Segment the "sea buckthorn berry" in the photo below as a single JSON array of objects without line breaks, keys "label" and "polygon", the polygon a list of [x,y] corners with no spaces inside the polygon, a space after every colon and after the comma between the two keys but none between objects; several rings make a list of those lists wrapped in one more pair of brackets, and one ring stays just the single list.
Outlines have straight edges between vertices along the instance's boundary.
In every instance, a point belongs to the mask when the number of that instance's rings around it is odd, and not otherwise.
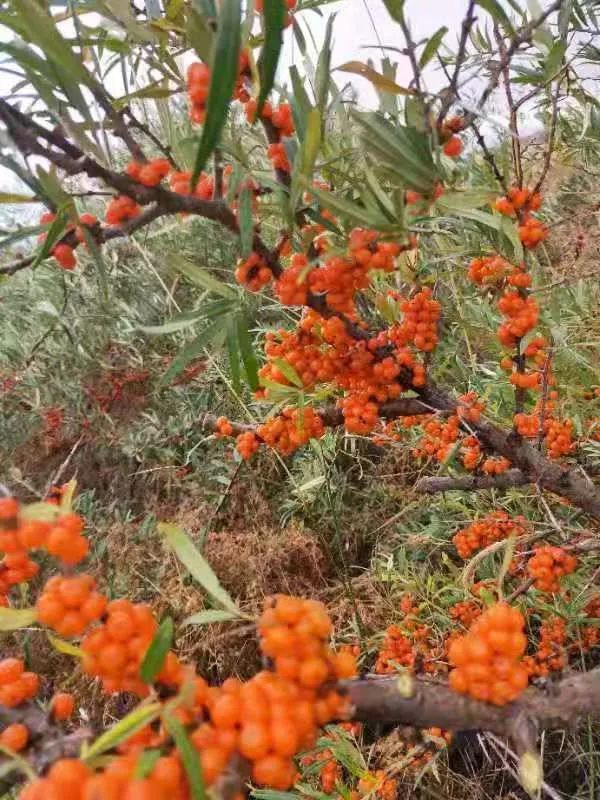
[{"label": "sea buckthorn berry", "polygon": [[244,460],[250,459],[257,451],[260,445],[260,441],[254,432],[250,431],[246,431],[238,435],[236,439],[236,449]]},{"label": "sea buckthorn berry", "polygon": [[260,425],[257,430],[257,434],[266,444],[284,455],[289,455],[312,438],[321,438],[325,431],[322,419],[311,407],[305,407],[301,409],[291,408],[284,409],[282,413]]},{"label": "sea buckthorn berry", "polygon": [[270,282],[273,276],[271,271],[261,256],[257,252],[252,252],[248,258],[239,262],[235,272],[235,277],[237,281],[251,291],[259,291]]},{"label": "sea buckthorn berry", "polygon": [[304,305],[307,301],[308,291],[307,276],[309,271],[308,266],[308,259],[303,255],[297,254],[292,257],[290,266],[286,269],[282,273],[275,283],[275,294],[283,305]]},{"label": "sea buckthorn berry", "polygon": [[215,435],[218,437],[231,437],[233,433],[233,427],[230,421],[226,417],[222,416],[217,419],[216,424],[216,428]]},{"label": "sea buckthorn berry", "polygon": [[54,719],[63,721],[68,719],[72,716],[75,706],[74,696],[68,693],[61,692],[55,694],[50,701],[50,708]]},{"label": "sea buckthorn berry", "polygon": [[283,142],[269,144],[267,151],[267,155],[272,164],[274,169],[289,173],[291,172],[291,165],[289,161],[286,148]]},{"label": "sea buckthorn berry", "polygon": [[52,249],[52,255],[64,270],[70,271],[76,266],[77,262],[73,247],[65,243],[59,243]]},{"label": "sea buckthorn berry", "polygon": [[483,257],[473,259],[470,263],[468,271],[468,276],[471,281],[479,285],[491,285],[500,283],[513,268],[510,263],[497,254],[493,256]]},{"label": "sea buckthorn berry", "polygon": [[454,158],[458,157],[462,153],[463,147],[463,143],[461,139],[456,135],[452,135],[444,145],[443,150],[444,154],[450,157]]},{"label": "sea buckthorn berry", "polygon": [[134,604],[126,600],[118,600],[108,603],[106,621],[86,635],[81,645],[84,652],[83,665],[84,671],[92,677],[100,677],[105,691],[109,693],[117,691],[129,691],[144,697],[148,692],[148,687],[139,678],[139,668],[149,646],[157,630],[157,623],[150,609],[145,604]]},{"label": "sea buckthorn berry", "polygon": [[553,672],[559,672],[567,666],[568,658],[566,649],[567,631],[565,619],[554,616],[543,621],[540,627],[538,648],[533,655],[524,657],[524,663],[531,678],[544,677]]},{"label": "sea buckthorn berry", "polygon": [[507,471],[512,463],[509,460],[503,457],[490,457],[485,459],[481,466],[483,472],[489,475],[499,475]]},{"label": "sea buckthorn berry", "polygon": [[572,452],[574,448],[572,437],[573,429],[573,424],[571,420],[566,420],[562,422],[556,419],[549,420],[545,430],[545,444],[550,458],[559,458]]},{"label": "sea buckthorn berry", "polygon": [[550,592],[558,592],[560,585],[560,578],[573,572],[577,566],[577,558],[559,547],[545,545],[537,548],[535,553],[529,560],[527,564],[527,571],[530,577],[534,579],[534,586],[541,591]]},{"label": "sea buckthorn berry", "polygon": [[503,540],[511,536],[522,536],[527,530],[525,520],[522,516],[511,518],[505,511],[496,511],[488,516],[471,524],[454,535],[453,542],[459,555],[465,559],[477,550],[482,549],[495,542]]},{"label": "sea buckthorn berry", "polygon": [[134,199],[124,195],[120,195],[113,198],[109,203],[106,210],[105,219],[108,224],[113,225],[118,225],[129,220],[136,218],[141,213],[141,209]]},{"label": "sea buckthorn berry", "polygon": [[531,211],[538,211],[542,203],[542,196],[538,193],[533,193],[529,188],[523,188],[513,187],[509,189],[508,196],[502,197],[496,200],[494,204],[495,209],[506,216],[514,216],[517,211],[527,214]]},{"label": "sea buckthorn berry", "polygon": [[532,217],[528,217],[518,228],[519,237],[524,246],[529,249],[535,248],[541,242],[548,238],[548,230],[541,221]]},{"label": "sea buckthorn berry", "polygon": [[528,684],[528,673],[521,660],[528,641],[523,633],[524,618],[518,610],[503,603],[497,603],[486,610],[473,622],[467,633],[454,639],[450,645],[448,652],[449,661],[453,667],[449,677],[450,685],[455,691],[469,695],[475,699],[501,706],[516,699]]},{"label": "sea buckthorn berry", "polygon": [[20,723],[14,723],[9,725],[0,732],[0,745],[14,752],[18,752],[22,750],[27,746],[29,739],[29,732],[26,726]]},{"label": "sea buckthorn berry", "polygon": [[126,169],[128,175],[144,185],[148,187],[153,187],[158,185],[169,173],[171,166],[167,158],[158,158],[149,161],[146,163],[130,162]]}]

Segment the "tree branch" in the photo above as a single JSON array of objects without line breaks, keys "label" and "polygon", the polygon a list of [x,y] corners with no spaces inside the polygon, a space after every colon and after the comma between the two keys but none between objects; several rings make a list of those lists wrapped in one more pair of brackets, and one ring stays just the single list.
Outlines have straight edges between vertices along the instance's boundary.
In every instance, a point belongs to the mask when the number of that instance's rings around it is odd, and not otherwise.
[{"label": "tree branch", "polygon": [[467,491],[491,489],[505,489],[528,484],[533,482],[518,469],[511,469],[497,476],[477,475],[470,475],[454,477],[426,477],[419,480],[415,486],[417,492],[428,494],[454,490]]},{"label": "tree branch", "polygon": [[585,673],[572,674],[544,691],[530,687],[514,703],[501,707],[477,701],[456,693],[446,685],[434,683],[426,678],[412,678],[412,691],[407,698],[404,694],[398,677],[374,678],[342,682],[341,687],[346,693],[352,705],[351,719],[358,721],[403,724],[419,728],[438,727],[455,731],[477,730],[488,731],[511,741],[520,754],[523,741],[530,741],[529,729],[532,725],[536,735],[542,730],[575,728],[586,718],[600,716],[600,667]]}]

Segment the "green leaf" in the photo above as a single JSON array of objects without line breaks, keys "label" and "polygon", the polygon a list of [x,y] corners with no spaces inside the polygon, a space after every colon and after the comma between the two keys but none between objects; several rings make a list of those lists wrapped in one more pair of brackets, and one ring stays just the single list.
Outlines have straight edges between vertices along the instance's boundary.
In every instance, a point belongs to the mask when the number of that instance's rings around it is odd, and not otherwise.
[{"label": "green leaf", "polygon": [[176,253],[168,253],[168,259],[169,263],[174,269],[183,274],[194,283],[210,292],[221,295],[223,297],[232,299],[237,296],[235,291],[230,287],[215,278],[205,269],[189,261]]},{"label": "green leaf", "polygon": [[298,169],[294,169],[292,180],[291,202],[292,208],[295,208],[301,193],[302,187],[298,177],[303,176],[309,181],[312,177],[314,167],[321,144],[322,120],[321,114],[317,108],[310,110],[306,118],[306,129],[297,158]]},{"label": "green leaf", "polygon": [[513,36],[515,32],[509,17],[499,3],[495,0],[477,0],[477,4],[482,8],[486,10],[495,21],[502,24],[509,35]]},{"label": "green leaf", "polygon": [[286,8],[283,0],[264,0],[263,18],[264,44],[258,62],[258,69],[260,77],[260,91],[257,103],[257,117],[261,113],[264,103],[268,97],[274,85],[276,72],[283,40],[283,30],[286,13]]},{"label": "green leaf", "polygon": [[271,361],[277,368],[292,385],[299,388],[302,388],[303,384],[302,380],[293,366],[284,359],[282,358],[275,358]]},{"label": "green leaf", "polygon": [[205,62],[209,61],[214,38],[213,32],[208,25],[204,16],[199,13],[196,9],[190,8],[187,13],[186,22],[186,34],[190,43],[201,60]]},{"label": "green leaf", "polygon": [[32,270],[45,259],[49,257],[54,246],[62,236],[66,228],[66,215],[63,209],[59,209],[53,222],[51,223],[42,246],[39,249],[31,266]]},{"label": "green leaf", "polygon": [[140,99],[146,99],[167,98],[172,96],[176,90],[167,88],[162,85],[158,82],[133,92],[115,99],[113,103],[114,107],[118,109],[122,108],[128,105],[131,100]]},{"label": "green leaf", "polygon": [[259,387],[258,370],[258,363],[248,327],[248,320],[243,313],[236,316],[237,330],[237,339],[239,351],[249,387],[252,391],[256,391]]},{"label": "green leaf", "polygon": [[212,344],[215,350],[221,347],[225,338],[226,332],[225,322],[222,318],[218,319],[211,323],[199,334],[194,339],[181,349],[171,363],[169,367],[159,381],[159,385],[164,387],[180,374],[187,365],[201,354],[208,346]]},{"label": "green leaf", "polygon": [[161,623],[145,655],[140,667],[140,675],[142,680],[147,684],[152,684],[162,669],[168,652],[172,644],[174,631],[174,627],[172,618],[167,616]]},{"label": "green leaf", "polygon": [[177,332],[189,328],[206,317],[205,308],[201,308],[194,311],[188,312],[183,312],[174,316],[162,325],[152,326],[139,326],[138,330],[151,335],[162,335]]},{"label": "green leaf", "polygon": [[57,652],[75,657],[81,659],[84,655],[84,651],[79,647],[70,642],[66,641],[47,632],[47,637],[51,645]]},{"label": "green leaf", "polygon": [[312,109],[312,105],[304,87],[304,81],[300,75],[296,66],[292,65],[289,70],[293,90],[293,94],[290,100],[295,125],[298,137],[302,143],[305,133],[307,116]]},{"label": "green leaf", "polygon": [[176,525],[168,523],[158,523],[158,531],[162,534],[181,562],[196,581],[201,584],[208,594],[224,607],[233,613],[241,617],[241,613],[228,593],[221,585],[216,575],[208,563],[194,545],[183,529]]},{"label": "green leaf", "polygon": [[372,112],[364,113],[354,112],[354,116],[363,130],[363,142],[365,147],[382,166],[395,173],[405,186],[425,194],[431,192],[436,176],[429,140],[426,134],[411,127],[393,125],[380,115]]},{"label": "green leaf", "polygon": [[98,279],[104,301],[108,305],[109,297],[109,291],[107,271],[102,252],[93,236],[85,224],[80,226],[86,244],[95,264],[98,274]]},{"label": "green leaf", "polygon": [[402,16],[404,4],[405,0],[383,0],[384,4],[390,15],[396,22],[400,22]]},{"label": "green leaf", "polygon": [[321,206],[335,212],[351,222],[377,229],[381,227],[386,221],[363,206],[354,203],[341,198],[328,191],[324,191],[313,186],[311,181],[309,181],[303,176],[299,176],[299,180],[311,194],[315,196]]},{"label": "green leaf", "polygon": [[331,78],[331,45],[333,25],[336,14],[331,14],[327,21],[323,45],[318,59],[315,77],[315,92],[317,107],[324,114],[327,103]]},{"label": "green leaf", "polygon": [[161,703],[153,703],[139,706],[102,734],[89,746],[83,745],[82,750],[82,759],[87,761],[115,748],[159,716],[163,707]]},{"label": "green leaf", "polygon": [[361,76],[365,78],[379,90],[398,95],[410,95],[415,94],[415,90],[405,88],[399,85],[393,80],[381,74],[368,64],[358,61],[349,61],[336,68],[337,70]]},{"label": "green leaf", "polygon": [[566,52],[567,46],[565,42],[559,40],[554,43],[548,55],[545,60],[544,67],[544,78],[547,82],[554,77],[559,70]]},{"label": "green leaf", "polygon": [[238,620],[239,622],[239,615],[229,611],[217,609],[208,609],[196,613],[184,619],[181,625],[203,625]]},{"label": "green leaf", "polygon": [[239,354],[238,350],[237,327],[235,318],[230,317],[228,321],[227,332],[227,346],[229,358],[230,373],[232,385],[236,393],[241,392],[241,374]]},{"label": "green leaf", "polygon": [[252,202],[253,198],[252,192],[248,185],[244,185],[239,193],[238,202],[238,222],[239,228],[241,253],[242,257],[246,258],[251,254],[254,235],[254,226]]},{"label": "green leaf", "polygon": [[186,772],[189,786],[189,792],[191,800],[205,800],[206,794],[200,759],[196,750],[190,741],[183,725],[174,717],[167,713],[163,717],[164,723],[178,750]]},{"label": "green leaf", "polygon": [[448,30],[447,26],[442,26],[430,37],[419,59],[419,65],[422,70],[437,53],[444,37]]},{"label": "green leaf", "polygon": [[209,156],[217,145],[226,119],[233,92],[238,78],[241,41],[241,0],[223,0],[221,8],[212,62],[212,74],[205,120],[191,180],[191,186],[195,187],[200,174]]},{"label": "green leaf", "polygon": [[0,204],[9,204],[32,203],[39,203],[39,198],[34,197],[15,193],[6,193],[0,192]]},{"label": "green leaf", "polygon": [[34,607],[22,609],[17,609],[0,607],[0,631],[12,631],[31,626],[37,620],[37,613]]},{"label": "green leaf", "polygon": [[133,775],[134,779],[142,779],[148,777],[154,768],[157,762],[161,758],[162,754],[160,749],[156,748],[156,749],[145,750],[138,756]]}]

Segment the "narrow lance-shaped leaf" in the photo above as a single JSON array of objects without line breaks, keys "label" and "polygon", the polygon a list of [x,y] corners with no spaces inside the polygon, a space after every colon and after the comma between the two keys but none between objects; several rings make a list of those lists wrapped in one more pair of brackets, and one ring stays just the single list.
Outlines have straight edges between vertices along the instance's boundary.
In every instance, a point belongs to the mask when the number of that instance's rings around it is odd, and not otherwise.
[{"label": "narrow lance-shaped leaf", "polygon": [[209,156],[217,145],[226,119],[233,92],[238,78],[241,41],[241,0],[224,0],[220,12],[212,62],[212,74],[205,120],[191,180],[191,186],[195,187],[200,174]]},{"label": "narrow lance-shaped leaf", "polygon": [[82,751],[82,759],[88,760],[115,748],[122,742],[130,737],[158,717],[162,709],[162,703],[151,703],[153,704],[139,706],[102,734],[88,747],[84,747]]},{"label": "narrow lance-shaped leaf", "polygon": [[227,339],[226,339],[229,358],[230,374],[231,382],[235,392],[239,393],[241,390],[241,373],[239,355],[239,346],[237,334],[237,327],[235,318],[230,318],[228,322],[227,333]]},{"label": "narrow lance-shaped leaf", "polygon": [[194,339],[183,348],[173,360],[171,364],[160,380],[160,386],[168,385],[174,378],[178,376],[189,363],[196,358],[211,344],[217,349],[221,347],[226,335],[226,329],[224,321],[221,317],[210,324]]},{"label": "narrow lance-shaped leaf", "polygon": [[438,51],[444,36],[448,32],[448,28],[446,26],[442,26],[430,37],[419,59],[419,65],[422,69],[428,64]]},{"label": "narrow lance-shaped leaf", "polygon": [[331,79],[330,74],[333,23],[336,15],[332,14],[328,19],[322,48],[318,60],[315,78],[315,90],[317,105],[322,114],[326,108],[329,92],[329,88]]},{"label": "narrow lance-shaped leaf", "polygon": [[241,616],[241,613],[228,593],[221,585],[215,573],[187,535],[181,527],[168,523],[159,523],[158,528],[159,532],[165,536],[166,541],[189,572],[212,597],[225,608]]},{"label": "narrow lance-shaped leaf", "polygon": [[248,321],[244,313],[237,315],[236,319],[237,327],[237,338],[239,351],[249,387],[252,391],[256,391],[259,387],[258,372],[258,363],[248,327]]},{"label": "narrow lance-shaped leaf", "polygon": [[261,113],[263,106],[273,87],[283,40],[283,29],[286,13],[284,0],[264,0],[263,16],[264,44],[259,58],[258,65],[260,80],[260,92],[257,103],[257,117]]},{"label": "narrow lance-shaped leaf", "polygon": [[166,617],[160,625],[147,651],[140,667],[140,675],[143,681],[148,684],[152,684],[160,672],[162,668],[169,650],[172,644],[174,629],[172,617]]},{"label": "narrow lance-shaped leaf", "polygon": [[14,631],[32,625],[36,620],[36,608],[17,609],[0,607],[0,631]]},{"label": "narrow lance-shaped leaf", "polygon": [[379,90],[399,95],[413,95],[415,91],[399,85],[393,80],[376,71],[371,65],[358,61],[349,61],[336,68],[337,70],[358,75],[365,78]]},{"label": "narrow lance-shaped leaf", "polygon": [[170,714],[165,714],[163,718],[165,725],[175,744],[181,758],[187,776],[191,800],[204,800],[206,796],[204,780],[200,760],[198,757],[198,753],[190,741],[184,727],[175,717]]}]

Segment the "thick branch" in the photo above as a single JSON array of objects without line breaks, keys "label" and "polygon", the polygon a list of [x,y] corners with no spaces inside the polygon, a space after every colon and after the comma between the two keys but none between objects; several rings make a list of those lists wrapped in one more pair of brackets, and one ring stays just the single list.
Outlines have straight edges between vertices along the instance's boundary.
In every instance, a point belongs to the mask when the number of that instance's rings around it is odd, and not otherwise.
[{"label": "thick branch", "polygon": [[408,698],[401,693],[404,683],[393,677],[365,679],[344,682],[342,686],[352,704],[351,719],[358,721],[380,722],[410,725],[418,728],[439,727],[455,731],[478,730],[492,732],[517,744],[523,741],[531,725],[538,731],[543,730],[575,728],[584,718],[600,716],[600,667],[587,673],[573,674],[543,691],[531,687],[516,701],[508,706],[500,707],[477,701],[456,693],[446,685],[434,683],[423,678],[413,679],[413,691]]},{"label": "thick branch", "polygon": [[432,494],[440,492],[453,490],[468,491],[488,489],[505,489],[524,485],[533,482],[518,469],[511,469],[497,476],[477,475],[469,475],[457,477],[428,477],[420,479],[415,486],[416,491],[427,494]]}]

